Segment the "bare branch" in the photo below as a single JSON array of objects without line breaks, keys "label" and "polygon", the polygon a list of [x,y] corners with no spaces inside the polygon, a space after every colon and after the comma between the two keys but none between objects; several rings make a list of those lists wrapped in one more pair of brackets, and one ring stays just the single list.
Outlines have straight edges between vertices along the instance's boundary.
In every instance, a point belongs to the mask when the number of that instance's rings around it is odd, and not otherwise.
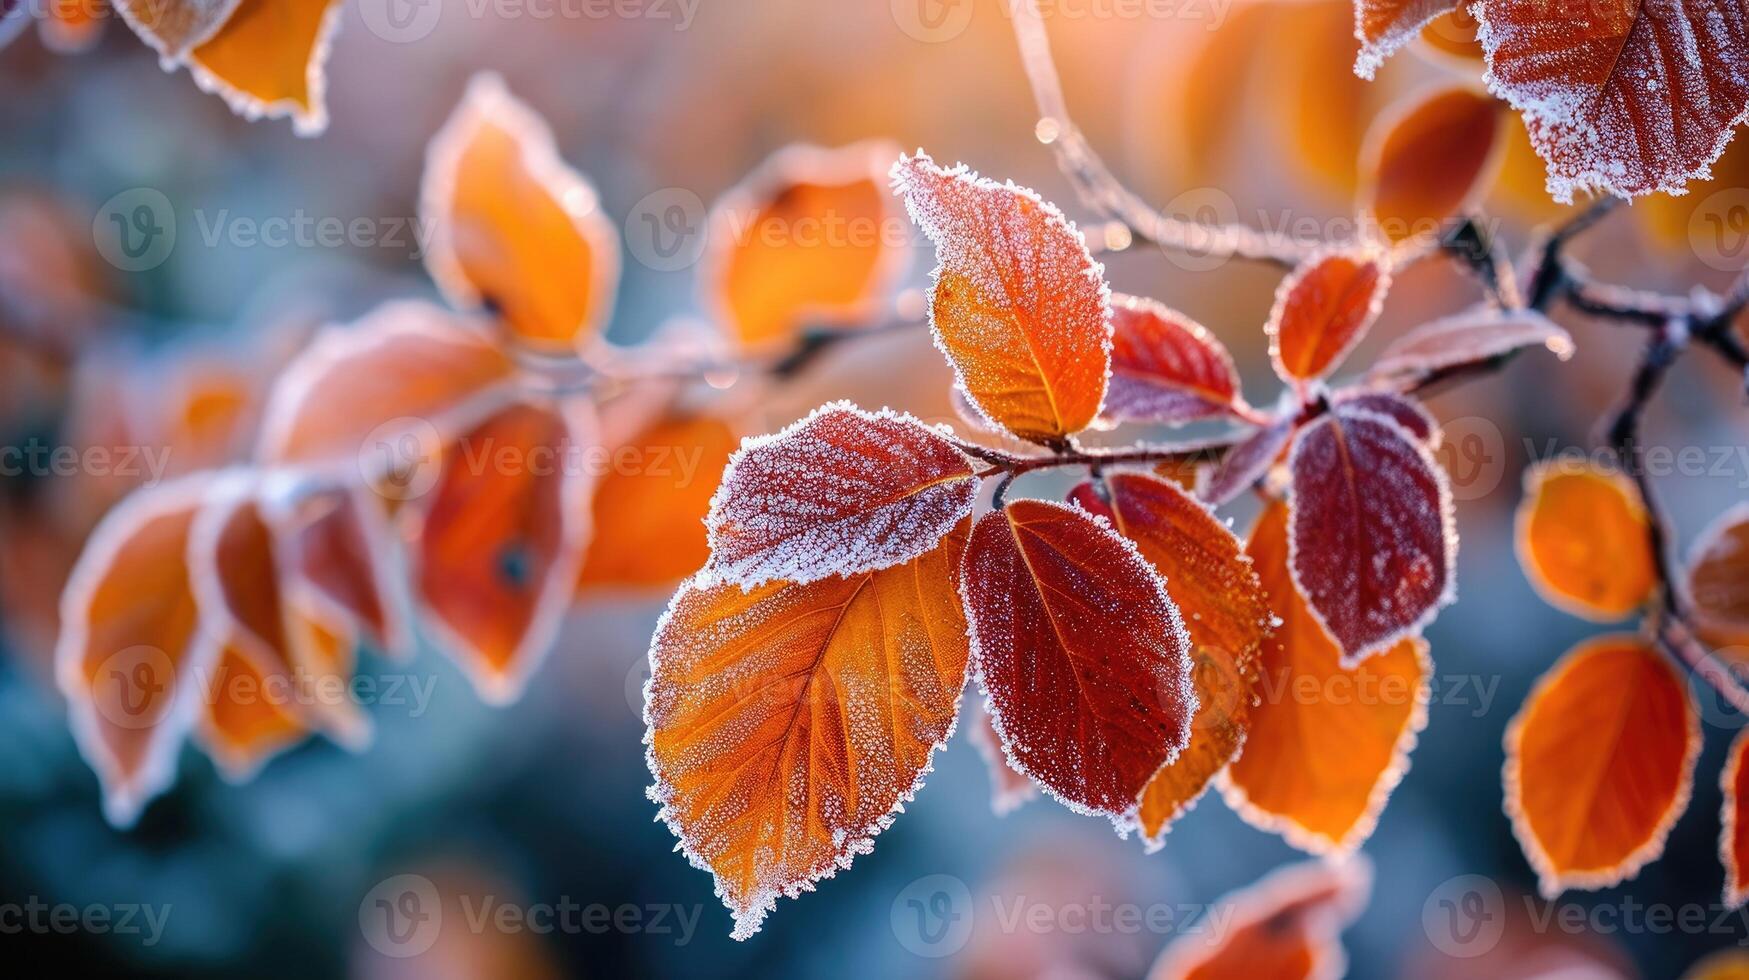
[{"label": "bare branch", "polygon": [[1304,259],[1313,249],[1288,237],[1236,224],[1206,224],[1184,221],[1162,214],[1124,186],[1089,144],[1071,119],[1036,0],[1012,0],[1014,28],[1022,60],[1041,117],[1036,130],[1041,140],[1054,148],[1060,168],[1072,183],[1084,204],[1106,218],[1123,223],[1135,238],[1175,251],[1270,262],[1290,269]]}]

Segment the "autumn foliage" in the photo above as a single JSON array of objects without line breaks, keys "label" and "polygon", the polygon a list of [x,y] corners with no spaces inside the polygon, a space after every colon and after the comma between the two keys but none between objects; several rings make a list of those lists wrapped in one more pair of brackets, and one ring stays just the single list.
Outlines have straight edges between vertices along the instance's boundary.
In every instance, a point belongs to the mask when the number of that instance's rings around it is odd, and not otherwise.
[{"label": "autumn foliage", "polygon": [[[485,701],[513,703],[535,677],[577,601],[613,590],[675,591],[650,641],[643,715],[651,800],[688,860],[709,873],[743,940],[777,907],[865,855],[918,792],[961,723],[988,755],[999,814],[1040,793],[1154,849],[1210,790],[1245,821],[1323,859],[1285,870],[1231,898],[1239,916],[1220,942],[1175,941],[1153,977],[1334,976],[1344,963],[1338,935],[1371,893],[1371,869],[1360,856],[1428,721],[1435,653],[1424,634],[1458,594],[1456,508],[1428,395],[1533,351],[1569,357],[1575,342],[1547,315],[1559,305],[1646,330],[1647,349],[1607,435],[1612,459],[1543,460],[1527,472],[1513,540],[1527,581],[1549,604],[1590,621],[1640,626],[1586,640],[1548,667],[1504,734],[1506,816],[1545,895],[1616,885],[1656,858],[1689,799],[1702,742],[1696,683],[1749,703],[1735,681],[1709,681],[1717,649],[1749,641],[1749,511],[1719,516],[1681,563],[1637,456],[1639,417],[1679,353],[1706,349],[1743,371],[1742,296],[1649,297],[1597,284],[1561,250],[1604,212],[1580,213],[1510,260],[1477,209],[1528,134],[1552,196],[1677,194],[1707,175],[1749,110],[1749,19],[1737,0],[1604,5],[1578,24],[1536,0],[1482,0],[1472,6],[1482,83],[1439,86],[1392,106],[1340,166],[1355,188],[1354,234],[1308,245],[1229,225],[1203,227],[1158,213],[1117,183],[1065,112],[1033,3],[1015,12],[1047,142],[1105,235],[1097,242],[1035,190],[881,142],[783,149],[717,201],[696,285],[719,330],[705,341],[660,330],[636,349],[608,341],[622,261],[617,227],[590,181],[563,160],[546,122],[493,75],[478,75],[429,147],[418,200],[437,235],[424,261],[442,301],[400,300],[315,335],[273,377],[248,450],[215,449],[199,471],[125,495],[92,531],[61,595],[55,673],[112,822],[125,826],[172,784],[180,748],[190,740],[236,781],[313,735],[362,747],[372,722],[347,704],[241,699],[235,681],[349,684],[364,650],[405,657],[428,645],[452,657]],[[769,435],[752,435],[747,406],[823,350],[891,319],[908,253],[887,238],[809,245],[771,232],[821,216],[913,226],[935,254],[921,317],[952,376],[958,426],[835,398]],[[302,133],[325,125],[323,63],[337,3],[170,5],[117,1],[123,17],[164,59],[247,114],[289,115]],[[1164,300],[1127,291],[1095,256],[1139,241],[1268,263],[1282,272],[1267,319],[1250,325],[1277,383],[1250,393],[1223,338]],[[1373,332],[1417,264],[1447,258],[1475,279],[1477,302],[1384,339]],[[1453,3],[1355,0],[1356,72],[1368,78]],[[1749,735],[1729,749],[1719,852],[1731,905],[1749,896]],[[583,450],[695,450],[693,481],[565,464]],[[1142,442],[1136,428],[1173,430],[1177,442]]]}]

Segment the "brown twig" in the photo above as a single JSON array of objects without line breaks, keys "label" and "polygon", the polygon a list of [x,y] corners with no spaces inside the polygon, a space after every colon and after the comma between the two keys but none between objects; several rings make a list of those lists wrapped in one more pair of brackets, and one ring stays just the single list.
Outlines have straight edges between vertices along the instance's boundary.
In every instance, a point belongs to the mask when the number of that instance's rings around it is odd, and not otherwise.
[{"label": "brown twig", "polygon": [[1087,141],[1071,118],[1036,0],[1013,0],[1014,29],[1025,72],[1031,85],[1040,118],[1036,132],[1055,152],[1060,167],[1084,204],[1107,219],[1123,223],[1135,238],[1173,251],[1263,261],[1291,269],[1313,251],[1310,246],[1291,238],[1237,224],[1207,224],[1180,220],[1161,213],[1123,185]]}]

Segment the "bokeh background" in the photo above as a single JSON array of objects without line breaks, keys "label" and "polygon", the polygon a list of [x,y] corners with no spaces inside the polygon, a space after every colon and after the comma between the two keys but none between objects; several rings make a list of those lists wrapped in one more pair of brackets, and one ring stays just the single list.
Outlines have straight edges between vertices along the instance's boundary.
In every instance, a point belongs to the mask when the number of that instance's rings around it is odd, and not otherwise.
[{"label": "bokeh background", "polygon": [[[995,909],[1018,902],[1059,910],[1123,903],[1171,908],[1175,921],[1296,855],[1207,797],[1154,855],[1047,800],[995,817],[986,767],[962,725],[918,799],[852,871],[777,909],[752,941],[735,943],[707,875],[688,866],[645,798],[640,691],[646,645],[666,593],[589,596],[522,702],[487,708],[446,659],[423,650],[410,668],[368,658],[364,667],[426,684],[430,702],[374,705],[377,738],[357,755],[317,739],[274,761],[250,784],[227,785],[198,752],[185,752],[178,785],[126,833],[102,821],[95,778],[76,753],[47,661],[57,595],[80,530],[127,486],[89,476],[6,476],[0,515],[0,902],[164,909],[162,933],[0,928],[9,969],[27,975],[52,967],[157,976],[1140,976],[1171,934],[1074,928],[1004,930]],[[121,416],[174,441],[220,417],[243,420],[173,461],[188,470],[246,451],[250,406],[315,325],[353,319],[387,297],[435,295],[409,233],[375,244],[239,245],[226,222],[340,218],[411,230],[424,148],[476,70],[494,69],[553,125],[565,157],[594,180],[629,244],[611,337],[632,344],[674,318],[704,316],[691,268],[653,268],[636,258],[658,204],[716,198],[771,152],[795,140],[835,146],[874,136],[1028,185],[1088,220],[1042,145],[1004,4],[995,0],[500,2],[432,0],[396,21],[381,0],[348,0],[328,64],[329,131],[301,140],[284,121],[246,122],[158,60],[123,24],[110,18],[84,53],[56,54],[27,32],[0,55],[0,445],[82,446]],[[1521,470],[1530,459],[1590,446],[1596,423],[1622,391],[1641,338],[1632,330],[1565,319],[1580,343],[1571,362],[1526,355],[1501,375],[1436,398],[1461,507],[1460,601],[1428,633],[1437,669],[1431,715],[1407,774],[1366,848],[1379,873],[1371,906],[1345,936],[1353,977],[1525,976],[1582,963],[1604,975],[1673,977],[1709,951],[1749,942],[1744,916],[1719,910],[1717,770],[1739,718],[1711,702],[1693,800],[1662,857],[1626,886],[1543,903],[1501,811],[1502,732],[1538,674],[1594,627],[1542,605],[1517,569],[1509,537]],[[1422,43],[1367,85],[1352,76],[1352,12],[1341,2],[1057,0],[1046,13],[1075,118],[1130,184],[1170,213],[1214,215],[1313,236],[1346,234],[1356,190],[1355,162],[1371,119],[1406,93],[1481,75],[1475,62]],[[1576,250],[1601,276],[1653,289],[1723,288],[1749,259],[1748,151],[1737,141],[1715,179],[1684,199],[1643,202],[1615,213]],[[1659,480],[1683,543],[1749,490],[1742,380],[1699,356],[1681,366],[1648,421],[1652,445],[1706,450],[1706,470]],[[1102,256],[1115,289],[1157,297],[1206,323],[1236,352],[1254,402],[1274,397],[1262,331],[1278,272],[1136,248]],[[840,344],[801,377],[760,399],[753,428],[773,430],[831,396],[948,420],[947,370],[919,329]],[[449,921],[432,952],[406,961],[380,955],[360,926],[360,907],[380,881],[416,873],[438,884]],[[178,240],[161,265],[133,273],[104,262],[92,234],[108,200],[145,187],[172,206]],[[1548,201],[1522,130],[1514,129],[1488,213],[1513,248],[1566,210]],[[1380,327],[1354,362],[1412,325],[1475,300],[1475,286],[1445,263],[1427,263],[1399,281]],[[465,928],[460,902],[637,909],[634,926],[545,932]],[[934,874],[965,885],[974,926],[963,948],[941,957],[906,924],[905,889]],[[1475,886],[1478,875],[1496,890],[1504,935],[1484,956],[1453,958],[1439,909]],[[1703,928],[1648,924],[1651,907],[1705,907]],[[919,247],[907,282],[922,287],[931,261]]]}]

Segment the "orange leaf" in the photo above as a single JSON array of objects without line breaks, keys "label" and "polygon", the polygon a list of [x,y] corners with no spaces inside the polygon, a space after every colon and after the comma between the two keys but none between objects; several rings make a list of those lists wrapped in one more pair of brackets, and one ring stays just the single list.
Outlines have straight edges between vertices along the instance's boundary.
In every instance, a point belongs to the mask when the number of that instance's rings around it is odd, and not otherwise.
[{"label": "orange leaf", "polygon": [[1104,499],[1093,482],[1082,483],[1070,498],[1091,513],[1108,519],[1159,572],[1185,623],[1192,644],[1193,682],[1199,703],[1188,744],[1176,761],[1159,769],[1142,792],[1138,817],[1145,844],[1151,850],[1159,848],[1171,823],[1199,799],[1212,779],[1237,755],[1247,732],[1251,690],[1256,679],[1260,649],[1272,617],[1257,577],[1239,539],[1207,507],[1175,485],[1140,473],[1118,472],[1103,478]]},{"label": "orange leaf", "polygon": [[1424,26],[1454,9],[1454,0],[1355,0],[1355,37],[1363,43],[1354,66],[1356,74],[1370,80],[1385,60],[1417,37]]},{"label": "orange leaf", "polygon": [[1338,400],[1334,409],[1299,432],[1290,460],[1291,484],[1290,514],[1294,581],[1313,613],[1342,650],[1345,665],[1386,650],[1408,635],[1419,633],[1455,595],[1457,539],[1450,486],[1427,445],[1433,425],[1418,405],[1391,395],[1376,395]]},{"label": "orange leaf", "polygon": [[737,940],[754,934],[780,894],[795,896],[872,849],[873,839],[912,797],[954,724],[967,671],[967,634],[954,585],[967,534],[965,523],[935,549],[905,565],[800,585],[776,580],[748,590],[701,575],[679,589],[652,642],[645,714],[652,797],[695,865],[714,874],[719,895],[733,912]]},{"label": "orange leaf", "polygon": [[1362,913],[1371,897],[1373,871],[1363,854],[1338,862],[1311,861],[1280,868],[1253,885],[1212,902],[1204,926],[1175,939],[1149,972],[1149,980],[1321,980],[1343,976],[1347,959],[1340,944],[1340,933]]},{"label": "orange leaf", "polygon": [[1007,430],[1035,442],[1055,443],[1088,426],[1099,413],[1111,359],[1110,307],[1102,267],[1092,260],[1081,234],[1057,210],[1028,189],[980,178],[962,166],[945,170],[922,153],[900,159],[892,171],[894,187],[904,197],[911,216],[935,244],[938,262],[930,302],[930,318],[937,342],[954,367],[960,385],[983,415]]},{"label": "orange leaf", "polygon": [[1721,861],[1725,869],[1724,904],[1733,908],[1742,905],[1749,896],[1749,816],[1743,809],[1749,806],[1749,767],[1744,767],[1745,756],[1749,754],[1749,728],[1744,728],[1732,742],[1720,779],[1723,801],[1721,810],[1722,828],[1719,849]]},{"label": "orange leaf", "polygon": [[853,574],[905,563],[928,550],[972,512],[979,484],[968,458],[940,432],[909,416],[887,410],[870,414],[844,401],[827,404],[778,434],[748,440],[730,460],[707,519],[714,574],[747,587],[780,578],[805,584],[831,575]]},{"label": "orange leaf", "polygon": [[1122,828],[1133,820],[1141,790],[1160,767],[1178,757],[1188,742],[1197,699],[1190,679],[1189,636],[1158,574],[1126,539],[1078,508],[1037,500],[1018,500],[977,520],[966,553],[961,588],[972,632],[978,676],[1009,760],[1073,810],[1111,815]]},{"label": "orange leaf", "polygon": [[1749,952],[1738,948],[1725,948],[1709,954],[1683,972],[1681,980],[1749,980]]},{"label": "orange leaf", "polygon": [[453,314],[426,303],[404,300],[382,306],[351,326],[326,328],[287,368],[275,384],[265,410],[258,456],[265,463],[323,464],[335,468],[350,480],[362,477],[369,484],[388,477],[403,489],[419,477],[414,470],[436,454],[441,440],[453,437],[504,400],[503,390],[516,370],[512,361],[479,332],[465,328]]},{"label": "orange leaf", "polygon": [[[250,119],[291,117],[296,133],[316,136],[327,127],[325,63],[342,8],[337,0],[238,0],[215,33],[184,35],[178,44],[194,39],[198,45],[184,58],[201,90],[220,94],[234,111]],[[173,66],[179,59],[167,57],[166,63]],[[144,0],[145,7],[159,0]]]},{"label": "orange leaf", "polygon": [[1702,638],[1715,647],[1749,645],[1749,504],[1739,504],[1716,520],[1697,540],[1689,560],[1687,590],[1697,622],[1696,627]]},{"label": "orange leaf", "polygon": [[909,263],[907,235],[882,179],[898,148],[886,143],[864,142],[834,150],[798,144],[778,151],[714,206],[701,271],[706,306],[718,309],[724,326],[744,345],[758,350],[791,345],[805,327],[862,326],[882,315],[885,302]]},{"label": "orange leaf", "polygon": [[254,496],[258,488],[253,474],[237,471],[219,476],[191,529],[187,558],[199,616],[202,641],[217,646],[216,671],[199,679],[204,700],[200,738],[221,772],[234,781],[248,780],[268,759],[295,744],[308,733],[295,700],[299,692],[283,621],[278,557],[271,531]]},{"label": "orange leaf", "polygon": [[1292,845],[1315,853],[1352,851],[1370,835],[1389,796],[1406,771],[1417,734],[1425,725],[1432,667],[1424,640],[1409,638],[1352,668],[1343,667],[1338,648],[1298,595],[1288,564],[1288,517],[1285,505],[1275,502],[1261,516],[1246,546],[1279,624],[1264,645],[1250,732],[1240,756],[1227,770],[1223,786],[1228,804],[1255,826],[1280,834]]},{"label": "orange leaf", "polygon": [[1547,602],[1570,613],[1596,621],[1622,620],[1649,600],[1656,586],[1656,570],[1648,536],[1648,518],[1633,486],[1622,474],[1582,459],[1549,461],[1535,465],[1525,473],[1525,494],[1517,511],[1515,540],[1519,560],[1534,587]]},{"label": "orange leaf", "polygon": [[421,191],[421,219],[434,233],[426,255],[427,266],[442,289],[459,307],[494,311],[516,341],[544,354],[577,354],[595,342],[610,316],[620,272],[619,244],[614,226],[605,215],[592,184],[560,159],[550,129],[537,113],[511,95],[497,74],[484,73],[474,76],[459,106],[430,144]]},{"label": "orange leaf", "polygon": [[1112,374],[1106,401],[1106,413],[1114,419],[1179,423],[1232,413],[1241,402],[1239,376],[1227,349],[1203,326],[1153,300],[1120,295],[1113,300]]},{"label": "orange leaf", "polygon": [[[712,416],[675,414],[659,418],[628,442],[612,450],[612,467],[601,477],[592,499],[592,535],[579,581],[579,589],[598,587],[644,588],[674,584],[704,566],[710,557],[704,520],[729,458],[740,441],[728,424]],[[623,468],[620,459],[635,461]]]},{"label": "orange leaf", "polygon": [[1604,5],[1577,18],[1570,9],[1538,0],[1480,0],[1477,7],[1491,90],[1522,111],[1534,145],[1548,165],[1547,188],[1556,201],[1571,202],[1575,191],[1605,191],[1626,197],[1662,192],[1682,194],[1689,179],[1703,179],[1749,111],[1749,20],[1737,0],[1677,0],[1655,7],[1641,1]]},{"label": "orange leaf", "polygon": [[561,409],[519,402],[502,409],[445,449],[437,479],[425,499],[415,550],[414,592],[436,632],[487,701],[503,704],[519,697],[530,674],[549,651],[572,597],[588,535],[588,496],[594,480],[581,460],[594,441],[595,423],[586,403],[572,403]]},{"label": "orange leaf", "polygon": [[1568,888],[1597,889],[1625,881],[1662,853],[1665,837],[1688,803],[1694,767],[1701,746],[1699,715],[1682,676],[1662,654],[1631,634],[1596,638],[1574,648],[1544,674],[1506,730],[1504,779],[1507,812],[1527,858],[1538,873],[1542,894],[1551,899]]},{"label": "orange leaf", "polygon": [[1368,250],[1351,253],[1325,252],[1308,259],[1281,283],[1266,331],[1270,339],[1272,362],[1282,379],[1293,383],[1320,379],[1332,371],[1362,338],[1377,318],[1390,284],[1390,274],[1383,254]]},{"label": "orange leaf", "polygon": [[1398,242],[1421,235],[1437,236],[1452,218],[1473,208],[1488,191],[1502,159],[1505,110],[1499,101],[1466,85],[1455,85],[1412,97],[1393,107],[1375,121],[1362,154],[1363,192],[1361,206],[1389,241]]},{"label": "orange leaf", "polygon": [[131,826],[146,802],[171,785],[181,744],[200,708],[199,676],[210,669],[216,650],[197,635],[197,612],[187,567],[189,533],[202,499],[207,477],[200,475],[138,491],[110,512],[93,532],[70,577],[61,601],[62,630],[55,649],[57,681],[68,701],[73,735],[103,786],[105,815],[117,826]]}]

